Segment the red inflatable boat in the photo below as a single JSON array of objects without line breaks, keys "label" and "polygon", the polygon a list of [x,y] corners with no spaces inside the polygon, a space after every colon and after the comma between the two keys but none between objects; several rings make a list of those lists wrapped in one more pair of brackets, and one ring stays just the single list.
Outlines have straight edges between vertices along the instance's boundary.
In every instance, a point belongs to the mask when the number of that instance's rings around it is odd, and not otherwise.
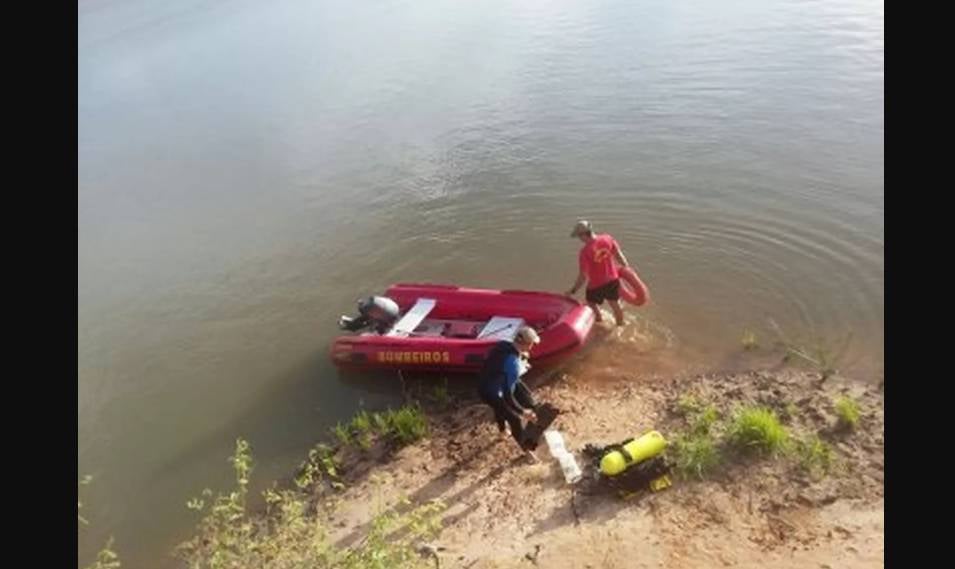
[{"label": "red inflatable boat", "polygon": [[530,325],[538,331],[541,341],[531,352],[531,364],[548,365],[569,356],[585,343],[594,322],[594,313],[589,307],[570,298],[554,293],[523,291],[506,291],[425,284],[395,284],[384,295],[399,304],[401,317],[386,333],[368,332],[341,336],[335,340],[331,348],[331,358],[336,365],[345,368],[376,368],[460,372],[478,371],[488,351],[498,341],[511,340],[521,325]]}]

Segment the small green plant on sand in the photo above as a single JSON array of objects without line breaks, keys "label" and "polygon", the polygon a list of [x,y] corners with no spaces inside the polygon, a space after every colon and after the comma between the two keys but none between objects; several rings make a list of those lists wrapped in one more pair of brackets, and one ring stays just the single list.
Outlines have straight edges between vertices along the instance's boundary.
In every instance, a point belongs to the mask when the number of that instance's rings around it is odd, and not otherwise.
[{"label": "small green plant on sand", "polygon": [[796,451],[799,461],[800,467],[814,477],[818,478],[830,471],[833,463],[833,453],[831,447],[823,441],[815,434],[814,434],[798,441],[796,445]]},{"label": "small green plant on sand", "polygon": [[333,428],[333,433],[341,445],[346,446],[351,443],[351,436],[348,425],[345,425],[340,422]]},{"label": "small green plant on sand", "polygon": [[834,406],[841,425],[849,429],[854,429],[858,423],[861,416],[860,408],[857,402],[848,396],[843,396],[836,400]]},{"label": "small green plant on sand", "polygon": [[695,395],[689,394],[684,394],[677,400],[677,412],[685,417],[689,417],[694,414],[700,411],[703,405],[699,399]]},{"label": "small green plant on sand", "polygon": [[339,467],[331,448],[321,442],[309,451],[308,459],[300,465],[299,473],[294,480],[295,485],[303,490],[326,478],[335,489],[345,486],[340,482],[338,473]]},{"label": "small green plant on sand", "polygon": [[775,454],[785,450],[789,440],[789,434],[785,427],[781,424],[773,411],[760,407],[746,407],[739,410],[734,417],[729,427],[727,435],[730,442],[742,449],[753,449]]},{"label": "small green plant on sand", "polygon": [[710,404],[705,406],[691,418],[690,423],[691,433],[699,435],[706,435],[710,434],[719,418],[719,413],[714,405]]},{"label": "small green plant on sand", "polygon": [[390,426],[386,414],[380,413],[374,413],[372,416],[372,421],[374,424],[374,431],[380,435],[387,435],[390,430]]},{"label": "small green plant on sand", "polygon": [[397,410],[388,410],[385,415],[387,423],[389,427],[389,435],[393,437],[401,444],[410,444],[420,439],[426,435],[428,431],[427,419],[421,409],[417,406],[407,405]]},{"label": "small green plant on sand", "polygon": [[687,424],[687,431],[676,436],[672,447],[677,471],[685,478],[692,476],[702,478],[720,462],[719,449],[716,438],[716,428],[720,415],[714,404],[703,402],[698,396],[691,394],[683,394],[676,403],[677,412],[684,417]]},{"label": "small green plant on sand", "polygon": [[360,447],[366,450],[371,447],[373,434],[373,421],[371,415],[365,410],[360,410],[353,418],[350,425],[350,430],[354,435]]},{"label": "small green plant on sand", "polygon": [[371,415],[365,410],[361,410],[352,418],[351,425],[352,431],[359,434],[372,431],[372,422]]},{"label": "small green plant on sand", "polygon": [[364,410],[355,415],[346,425],[340,423],[332,430],[343,447],[355,442],[364,450],[370,449],[376,436],[383,437],[397,442],[401,445],[406,445],[414,442],[425,436],[428,431],[428,423],[423,411],[418,404],[404,406],[396,410],[392,409],[382,412],[370,413]]},{"label": "small green plant on sand", "polygon": [[718,448],[714,439],[710,434],[699,434],[679,435],[674,441],[673,450],[676,468],[684,477],[695,476],[701,479],[720,463],[720,457]]},{"label": "small green plant on sand", "polygon": [[719,418],[719,413],[716,407],[712,404],[701,401],[697,396],[689,394],[684,394],[679,399],[676,405],[678,413],[684,417],[688,424],[690,432],[694,434],[709,434]]}]

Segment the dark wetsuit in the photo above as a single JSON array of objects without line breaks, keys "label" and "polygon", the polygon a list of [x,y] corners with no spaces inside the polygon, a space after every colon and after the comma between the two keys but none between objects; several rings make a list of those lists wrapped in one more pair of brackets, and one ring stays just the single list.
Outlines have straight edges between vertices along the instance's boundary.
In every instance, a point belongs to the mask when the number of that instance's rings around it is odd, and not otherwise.
[{"label": "dark wetsuit", "polygon": [[535,409],[537,405],[527,387],[519,380],[520,354],[512,342],[502,341],[493,347],[486,358],[480,374],[480,382],[478,390],[481,399],[493,409],[498,427],[503,432],[505,423],[510,425],[512,435],[518,444],[522,444],[523,426],[521,419],[524,409]]}]

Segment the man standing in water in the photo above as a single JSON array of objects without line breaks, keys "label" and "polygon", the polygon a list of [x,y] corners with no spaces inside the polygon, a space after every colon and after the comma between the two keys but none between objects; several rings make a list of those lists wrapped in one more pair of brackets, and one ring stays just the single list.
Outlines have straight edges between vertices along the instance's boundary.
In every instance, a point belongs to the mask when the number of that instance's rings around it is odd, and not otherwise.
[{"label": "man standing in water", "polygon": [[580,238],[584,244],[579,253],[579,273],[574,286],[565,293],[572,297],[583,284],[587,282],[586,300],[595,313],[597,323],[603,320],[598,306],[606,299],[612,308],[617,326],[622,326],[626,323],[619,301],[620,278],[619,269],[630,265],[615,239],[609,234],[595,234],[589,221],[578,220],[570,236]]},{"label": "man standing in water", "polygon": [[[522,358],[526,358],[533,347],[541,341],[534,328],[523,326],[516,333],[513,342],[501,341],[492,348],[485,360],[480,375],[479,394],[483,402],[493,409],[497,425],[502,435],[507,435],[508,428],[515,441],[523,447],[524,426],[521,418],[536,419],[534,408],[538,407],[529,390],[520,379],[522,367]],[[532,451],[527,450],[528,458],[533,462],[540,462]]]}]

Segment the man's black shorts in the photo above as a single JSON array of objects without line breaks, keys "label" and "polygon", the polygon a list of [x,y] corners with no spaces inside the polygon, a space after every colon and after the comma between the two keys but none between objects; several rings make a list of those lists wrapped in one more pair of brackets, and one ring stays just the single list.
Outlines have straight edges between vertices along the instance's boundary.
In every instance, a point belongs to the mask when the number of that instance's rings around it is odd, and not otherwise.
[{"label": "man's black shorts", "polygon": [[586,292],[586,299],[588,303],[593,303],[598,305],[602,304],[604,300],[619,300],[619,291],[620,283],[619,279],[616,279],[593,289],[588,289]]}]

